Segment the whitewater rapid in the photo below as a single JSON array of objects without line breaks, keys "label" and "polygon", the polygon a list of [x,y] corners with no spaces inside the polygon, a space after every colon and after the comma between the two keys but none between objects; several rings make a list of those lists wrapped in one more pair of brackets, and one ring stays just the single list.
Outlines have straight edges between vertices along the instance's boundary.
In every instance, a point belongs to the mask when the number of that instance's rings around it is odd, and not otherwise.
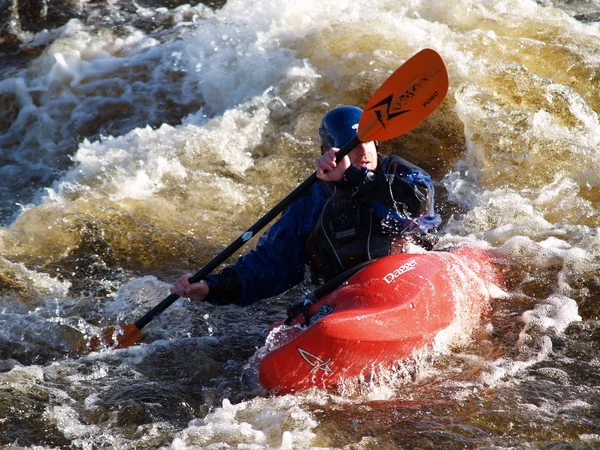
[{"label": "whitewater rapid", "polygon": [[[555,444],[594,448],[600,439],[598,422],[600,239],[599,24],[590,19],[600,8],[595,2],[459,1],[444,6],[434,1],[268,1],[230,0],[220,9],[200,4],[171,8],[134,5],[128,21],[119,2],[53,29],[22,37],[40,53],[3,69],[0,84],[0,373],[0,444],[33,448],[281,448],[453,448],[546,448]],[[252,385],[247,363],[266,342],[270,325],[284,316],[287,307],[312,288],[307,282],[284,295],[245,309],[178,302],[144,330],[140,346],[76,356],[72,349],[105,327],[134,321],[161,300],[177,276],[201,267],[310,174],[318,151],[317,126],[325,110],[342,103],[362,106],[391,72],[424,47],[438,50],[449,69],[449,96],[432,116],[411,133],[381,145],[382,152],[399,154],[426,169],[435,181],[442,224],[438,249],[469,245],[495,250],[512,262],[505,267],[509,288],[480,319],[440,335],[437,344],[371,380],[352,380],[335,392],[315,391],[277,398]]]}]

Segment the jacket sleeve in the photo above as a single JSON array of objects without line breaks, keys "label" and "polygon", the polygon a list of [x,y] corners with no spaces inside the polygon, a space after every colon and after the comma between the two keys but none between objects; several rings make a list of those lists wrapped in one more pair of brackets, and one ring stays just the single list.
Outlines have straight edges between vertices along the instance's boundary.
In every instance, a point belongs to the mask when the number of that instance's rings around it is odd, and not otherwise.
[{"label": "jacket sleeve", "polygon": [[206,280],[211,287],[206,301],[215,304],[235,303],[244,307],[265,298],[280,294],[298,284],[304,279],[306,256],[305,244],[309,234],[315,226],[326,198],[326,193],[316,182],[312,187],[310,194],[302,197],[290,206],[259,240],[255,248],[239,258],[234,265],[225,267],[219,274],[209,275]]}]

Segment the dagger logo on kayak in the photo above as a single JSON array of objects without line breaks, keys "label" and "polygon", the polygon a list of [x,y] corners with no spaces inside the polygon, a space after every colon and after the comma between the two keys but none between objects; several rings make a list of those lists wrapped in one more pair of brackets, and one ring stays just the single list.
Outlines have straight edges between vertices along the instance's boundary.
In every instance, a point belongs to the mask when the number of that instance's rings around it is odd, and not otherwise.
[{"label": "dagger logo on kayak", "polygon": [[412,259],[411,260],[384,276],[383,279],[387,284],[391,284],[394,280],[403,274],[407,272],[416,268],[417,264],[416,260]]},{"label": "dagger logo on kayak", "polygon": [[319,357],[297,346],[297,349],[301,356],[312,368],[309,373],[312,373],[321,370],[327,374],[333,373],[335,371],[330,367],[331,357],[325,361]]}]

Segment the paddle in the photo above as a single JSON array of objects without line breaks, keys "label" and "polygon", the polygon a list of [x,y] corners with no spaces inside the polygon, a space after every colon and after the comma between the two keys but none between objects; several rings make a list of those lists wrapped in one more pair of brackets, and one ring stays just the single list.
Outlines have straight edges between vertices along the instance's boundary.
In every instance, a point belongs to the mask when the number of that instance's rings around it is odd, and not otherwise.
[{"label": "paddle", "polygon": [[[438,53],[431,49],[424,49],[412,57],[394,72],[373,95],[367,103],[360,120],[357,136],[343,146],[336,156],[338,161],[353,150],[360,142],[388,140],[406,133],[413,129],[433,113],[446,96],[448,88],[448,75],[443,61]],[[189,283],[199,282],[219,266],[305,192],[317,179],[316,171],[246,231],[190,278]],[[140,336],[142,328],[170,306],[180,297],[175,294],[171,294],[133,324],[124,325],[117,330],[113,328],[105,330],[102,336],[92,338],[89,347],[90,351],[98,350],[103,343],[114,348],[126,348],[136,343]]]},{"label": "paddle", "polygon": [[336,276],[307,295],[300,301],[287,309],[287,318],[284,322],[285,325],[291,325],[301,313],[303,315],[304,323],[308,327],[311,318],[307,315],[308,308],[314,304],[319,299],[332,292],[348,280],[348,279],[368,265],[376,261],[376,259],[363,262],[352,268]]}]

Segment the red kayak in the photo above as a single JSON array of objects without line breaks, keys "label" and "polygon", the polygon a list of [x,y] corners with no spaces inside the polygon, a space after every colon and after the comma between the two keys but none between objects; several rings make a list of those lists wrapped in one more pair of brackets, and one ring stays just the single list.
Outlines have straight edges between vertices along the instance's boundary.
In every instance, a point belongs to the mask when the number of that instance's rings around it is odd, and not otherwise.
[{"label": "red kayak", "polygon": [[315,386],[325,388],[335,386],[343,379],[370,374],[373,369],[389,367],[432,342],[438,333],[452,325],[461,314],[479,316],[489,304],[491,286],[503,287],[500,269],[494,265],[488,252],[478,249],[464,247],[448,252],[431,252],[420,254],[402,254],[385,257],[370,264],[349,278],[347,283],[314,303],[302,314],[292,320],[290,325],[296,325],[294,338],[266,354],[259,366],[259,380],[264,388],[279,394],[295,392]]}]

